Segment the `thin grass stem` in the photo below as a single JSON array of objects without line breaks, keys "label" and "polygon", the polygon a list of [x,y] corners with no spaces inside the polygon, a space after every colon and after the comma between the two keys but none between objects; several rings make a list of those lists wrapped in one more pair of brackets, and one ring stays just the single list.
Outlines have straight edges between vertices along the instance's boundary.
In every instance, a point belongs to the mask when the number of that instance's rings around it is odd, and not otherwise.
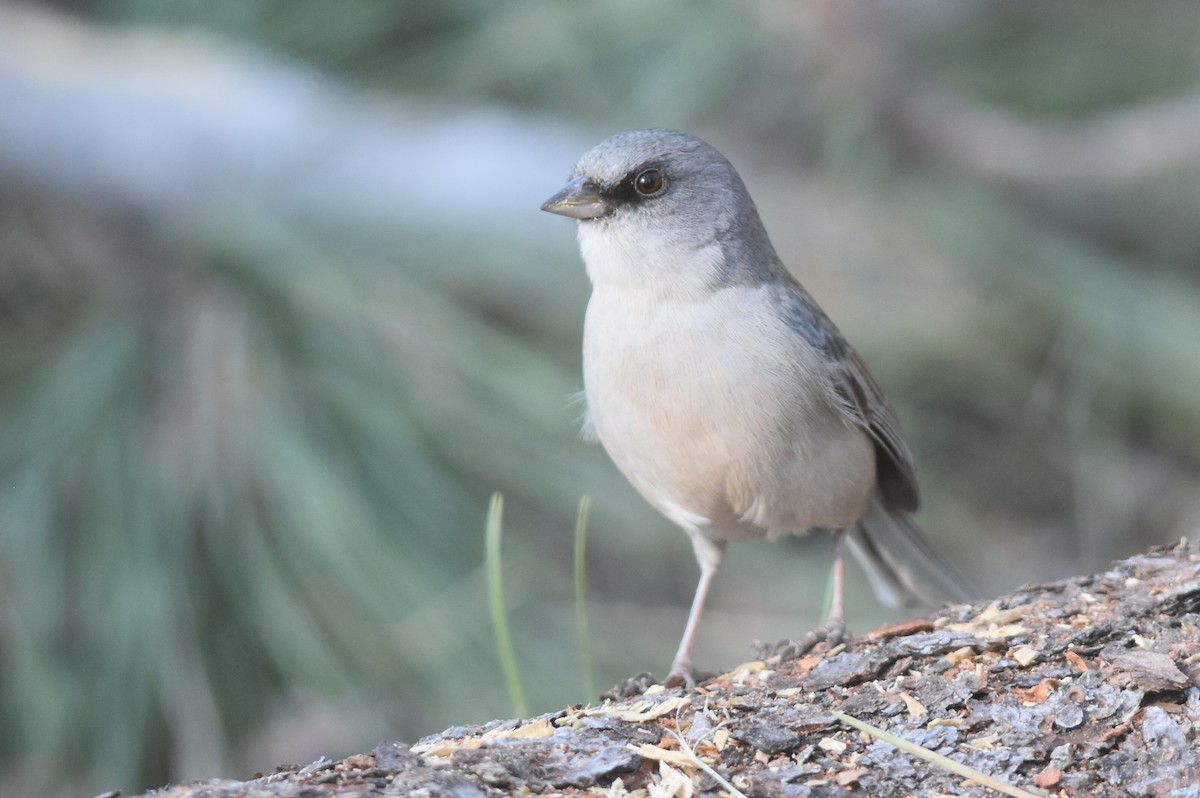
[{"label": "thin grass stem", "polygon": [[675,737],[679,744],[681,752],[686,756],[700,769],[707,774],[730,794],[734,798],[748,798],[743,792],[739,790],[721,774],[701,759],[690,743],[681,733],[674,729],[666,729],[670,734]]},{"label": "thin grass stem", "polygon": [[514,711],[520,717],[528,717],[529,711],[521,680],[509,629],[503,591],[501,548],[503,505],[503,496],[496,492],[491,498],[487,515],[485,534],[485,563],[488,587],[488,599],[499,658]]},{"label": "thin grass stem", "polygon": [[580,660],[584,679],[585,694],[589,702],[595,698],[597,693],[593,658],[591,654],[586,601],[586,575],[585,562],[587,521],[590,507],[590,497],[585,495],[580,500],[576,520],[574,540],[574,575],[576,620]]}]

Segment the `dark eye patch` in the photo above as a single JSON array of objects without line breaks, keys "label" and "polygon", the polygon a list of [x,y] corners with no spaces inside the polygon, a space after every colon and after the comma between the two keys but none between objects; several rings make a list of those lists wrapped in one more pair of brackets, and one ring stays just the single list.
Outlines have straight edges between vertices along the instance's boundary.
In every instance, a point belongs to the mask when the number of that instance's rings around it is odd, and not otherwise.
[{"label": "dark eye patch", "polygon": [[668,177],[661,168],[652,163],[645,163],[632,169],[615,185],[600,192],[615,205],[631,205],[661,196],[668,185]]}]

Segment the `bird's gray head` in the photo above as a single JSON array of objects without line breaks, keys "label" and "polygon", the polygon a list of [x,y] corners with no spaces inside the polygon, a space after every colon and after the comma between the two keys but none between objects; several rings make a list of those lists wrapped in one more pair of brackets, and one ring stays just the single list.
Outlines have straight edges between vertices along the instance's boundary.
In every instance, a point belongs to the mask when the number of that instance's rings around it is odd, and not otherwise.
[{"label": "bird's gray head", "polygon": [[719,151],[693,136],[668,130],[641,130],[614,135],[583,155],[577,164],[567,185],[544,204],[541,209],[580,220],[579,241],[592,283],[640,283],[661,289],[712,286],[733,281],[759,279],[781,268],[763,228],[756,209],[738,173]]}]

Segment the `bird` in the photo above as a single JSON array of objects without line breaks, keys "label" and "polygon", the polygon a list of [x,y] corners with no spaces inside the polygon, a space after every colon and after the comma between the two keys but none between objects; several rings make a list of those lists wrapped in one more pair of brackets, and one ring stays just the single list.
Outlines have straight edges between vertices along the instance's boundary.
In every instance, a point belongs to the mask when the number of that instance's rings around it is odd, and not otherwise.
[{"label": "bird", "polygon": [[690,134],[652,128],[616,134],[581,156],[565,184],[540,209],[577,220],[577,240],[592,289],[585,313],[583,335],[584,426],[636,490],[689,537],[701,571],[683,634],[665,684],[695,686],[692,651],[709,590],[731,541],[831,530],[835,538],[832,602],[827,620],[791,646],[793,656],[826,641],[831,647],[844,639],[844,550],[847,546],[862,564],[880,600],[891,606],[967,601],[972,591],[911,520],[920,503],[912,455],[891,405],[861,357],[776,254],[753,201],[736,169],[717,149]]}]

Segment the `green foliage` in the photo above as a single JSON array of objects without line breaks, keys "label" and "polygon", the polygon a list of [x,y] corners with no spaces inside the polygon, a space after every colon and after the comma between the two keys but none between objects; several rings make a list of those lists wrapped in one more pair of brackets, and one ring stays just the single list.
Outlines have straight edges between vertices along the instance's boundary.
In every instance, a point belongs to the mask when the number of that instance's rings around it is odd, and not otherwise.
[{"label": "green foliage", "polygon": [[[93,764],[97,784],[156,784],[176,773],[227,767],[223,753],[296,690],[342,696],[350,707],[364,694],[407,695],[402,725],[419,730],[505,711],[491,692],[495,661],[487,641],[478,539],[488,487],[512,488],[514,529],[527,530],[543,516],[545,492],[558,493],[569,518],[572,491],[594,483],[599,457],[567,463],[566,452],[581,450],[563,397],[578,379],[419,274],[309,241],[295,222],[272,223],[259,212],[248,225],[232,215],[163,241],[160,260],[97,259],[59,264],[72,273],[65,291],[27,257],[60,233],[36,223],[9,226],[10,278],[27,302],[0,329],[0,367],[4,376],[0,559],[6,657],[0,669],[4,756],[18,756],[28,777],[49,778],[65,754]],[[569,603],[569,567],[536,577]],[[514,538],[510,560],[529,564],[530,534]],[[533,578],[526,564],[511,571],[521,582]],[[96,233],[90,250],[106,249],[105,233]],[[10,221],[26,210],[9,202]]]},{"label": "green foliage", "polygon": [[[781,49],[763,49],[761,25],[737,6],[717,0],[654,2],[615,0],[602,4],[530,0],[497,3],[486,0],[398,2],[360,0],[352,8],[319,0],[219,0],[209,3],[159,3],[152,0],[99,0],[95,11],[110,19],[149,21],[172,25],[202,23],[236,38],[259,41],[371,85],[462,101],[485,99],[591,121],[617,129],[648,119],[671,120],[675,126],[691,126],[704,117],[782,111],[787,64]],[[756,82],[759,89],[747,95],[745,86]]]},{"label": "green foliage", "polygon": [[[578,337],[587,288],[566,230],[553,242],[519,229],[507,236],[483,219],[381,220],[367,207],[300,216],[255,199],[262,187],[234,186],[224,209],[167,227],[137,222],[104,202],[6,183],[0,195],[0,793],[67,794],[154,786],[173,778],[245,774],[277,764],[247,752],[262,735],[319,727],[294,709],[332,701],[354,734],[328,735],[349,750],[509,713],[488,620],[488,585],[480,541],[490,494],[505,494],[505,616],[534,712],[593,698],[593,683],[667,667],[695,581],[686,540],[643,506],[596,449],[579,443],[565,396],[579,388]],[[835,315],[893,398],[918,456],[929,527],[969,573],[996,587],[1103,565],[1112,557],[1195,528],[1194,482],[1200,474],[1200,279],[1200,171],[1195,164],[1110,185],[1011,186],[937,165],[937,153],[917,153],[826,61],[827,33],[786,4],[749,7],[721,2],[415,2],[296,0],[92,0],[74,5],[104,24],[195,28],[285,55],[357,92],[362,86],[442,103],[511,105],[604,133],[644,124],[687,127],[735,141],[777,244],[797,238],[782,255]],[[1008,113],[1060,122],[1196,89],[1195,5],[1177,2],[931,5],[894,10],[884,40],[931,82]],[[817,622],[828,554],[788,542],[734,547],[699,645],[712,666],[734,664],[755,628],[782,637]],[[878,617],[873,602],[850,593],[852,630]],[[585,678],[568,639],[580,636]],[[583,581],[584,521],[592,530]]]},{"label": "green foliage", "polygon": [[922,39],[920,59],[969,95],[1049,118],[1069,118],[1119,105],[1193,90],[1200,73],[1200,58],[1191,33],[1200,23],[1200,8],[1186,0],[1165,0],[1134,5],[1116,0],[1098,0],[1083,7],[1066,4],[978,4],[979,14],[959,16],[954,26]]}]

